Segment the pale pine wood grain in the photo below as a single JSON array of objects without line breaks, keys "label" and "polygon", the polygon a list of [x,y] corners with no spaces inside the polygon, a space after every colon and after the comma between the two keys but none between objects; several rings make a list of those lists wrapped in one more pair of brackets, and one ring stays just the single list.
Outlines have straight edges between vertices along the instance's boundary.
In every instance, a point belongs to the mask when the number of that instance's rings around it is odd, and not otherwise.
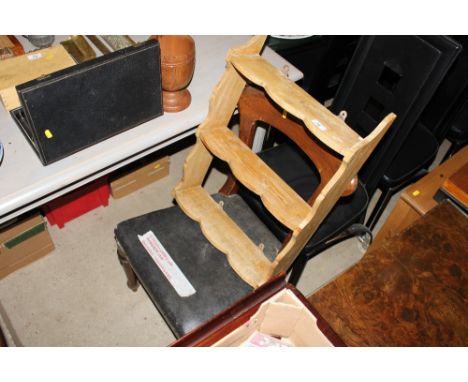
[{"label": "pale pine wood grain", "polygon": [[258,55],[232,55],[231,61],[235,68],[243,75],[254,83],[263,87],[271,98],[280,106],[287,111],[303,121],[311,132],[326,145],[342,155],[346,154],[348,148],[357,143],[361,138],[338,117],[333,114],[301,88],[291,81],[279,70]]},{"label": "pale pine wood grain", "polygon": [[[300,148],[309,159],[320,174],[320,183],[306,202],[311,205],[327,182],[337,170],[341,164],[341,158],[319,142],[309,131],[302,121],[298,120],[291,115],[286,113],[286,115],[272,102],[268,98],[263,90],[247,86],[243,92],[238,102],[239,120],[239,139],[243,142],[251,149],[253,145],[254,135],[259,122],[263,122],[287,136],[299,148]],[[228,179],[220,191],[221,193],[230,194],[237,192],[236,178],[229,173]],[[358,178],[356,175],[348,185],[342,196],[348,196],[355,192],[358,184]]]},{"label": "pale pine wood grain", "polygon": [[282,249],[279,253],[273,264],[274,268],[274,274],[287,271],[294,261],[302,249],[307,243],[343,193],[351,180],[357,173],[380,140],[392,124],[396,116],[392,112],[382,120],[372,133],[348,150],[349,154],[343,158],[342,164],[338,170],[322,190],[312,206],[311,212],[305,225],[294,231],[290,240]]},{"label": "pale pine wood grain", "polygon": [[205,178],[213,158],[212,154],[208,151],[197,136],[197,140],[193,148],[188,155],[184,162],[182,180],[176,185],[173,194],[177,201],[175,191],[186,188],[197,186],[202,184]]},{"label": "pale pine wood grain", "polygon": [[[203,233],[213,245],[226,255],[231,266],[244,281],[255,287],[265,283],[273,275],[287,270],[356,175],[362,165],[393,121],[394,115],[387,116],[369,136],[363,139],[343,122],[259,56],[265,37],[253,37],[246,46],[228,51],[226,72],[212,93],[208,116],[198,129],[196,144],[185,161],[183,179],[174,189],[174,196],[183,211],[193,219],[199,222]],[[311,207],[292,190],[226,127],[246,85],[246,81],[240,73],[258,85],[263,86],[273,100],[290,113],[303,121],[312,134],[331,149],[343,156],[343,160],[336,172],[321,190]],[[236,176],[249,188],[260,196],[271,213],[293,231],[290,239],[283,247],[273,263],[269,262],[262,252],[201,187],[212,160],[212,154],[228,162]]]},{"label": "pale pine wood grain", "polygon": [[262,250],[251,241],[250,239],[224,211],[220,204],[216,203],[202,187],[197,186],[176,191],[176,198],[181,209],[191,218],[200,223],[201,230],[205,236],[217,249],[226,254],[228,261],[231,266],[239,275],[244,280],[251,285],[258,286],[271,277],[271,263],[264,255]]},{"label": "pale pine wood grain", "polygon": [[218,84],[215,88],[210,99],[209,113],[206,119],[225,127],[228,123],[237,105],[238,100],[246,84],[244,79],[238,75],[237,71],[233,68],[229,58],[234,54],[240,53],[243,54],[259,54],[267,37],[265,36],[255,36],[249,40],[247,44],[241,47],[230,50],[227,55],[227,61],[225,73]]},{"label": "pale pine wood grain", "polygon": [[224,127],[214,128],[201,131],[200,136],[203,142],[213,154],[222,159],[228,163],[235,177],[248,188],[261,197],[262,201],[270,212],[283,224],[292,230],[296,229],[310,213],[310,206],[293,190],[245,144],[231,131]]},{"label": "pale pine wood grain", "polygon": [[[241,94],[245,86],[245,82],[237,73],[230,63],[227,63],[224,75],[214,89],[210,99],[208,115],[205,121],[198,127],[197,136],[197,142],[194,148],[185,161],[183,175],[181,182],[176,186],[178,190],[196,185],[201,185],[206,175],[212,160],[212,156],[199,141],[198,136],[199,132],[211,124],[226,126],[231,118]],[[247,44],[239,48],[231,49],[228,53],[228,57],[234,52],[239,52],[260,53],[267,36],[255,36]]]}]

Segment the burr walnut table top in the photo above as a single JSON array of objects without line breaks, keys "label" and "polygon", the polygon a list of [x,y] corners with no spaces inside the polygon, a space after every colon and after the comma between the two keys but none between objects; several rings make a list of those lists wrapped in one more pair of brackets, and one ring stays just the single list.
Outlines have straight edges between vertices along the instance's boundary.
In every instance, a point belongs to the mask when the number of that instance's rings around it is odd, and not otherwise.
[{"label": "burr walnut table top", "polygon": [[444,202],[431,210],[415,222],[411,226],[377,248],[370,250],[358,264],[308,298],[310,302],[348,346],[468,346],[468,303],[467,299],[468,241],[468,218],[449,202]]}]

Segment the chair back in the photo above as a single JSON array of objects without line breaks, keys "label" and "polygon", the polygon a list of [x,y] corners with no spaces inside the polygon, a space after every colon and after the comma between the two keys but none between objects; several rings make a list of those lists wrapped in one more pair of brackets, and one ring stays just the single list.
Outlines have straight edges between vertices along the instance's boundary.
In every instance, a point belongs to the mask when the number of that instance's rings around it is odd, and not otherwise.
[{"label": "chair back", "polygon": [[468,89],[468,36],[453,36],[454,40],[461,44],[462,48],[456,59],[421,115],[420,121],[427,129],[431,131],[436,138],[440,145],[443,141],[450,128],[453,119],[459,111],[466,98],[466,94]]},{"label": "chair back", "polygon": [[357,133],[363,136],[370,134],[381,119],[391,111],[398,115],[393,127],[378,146],[359,173],[359,178],[370,196],[374,193],[381,178],[412,129],[460,50],[460,44],[445,36],[362,36],[337,92],[330,111],[336,114],[345,110],[347,115],[346,121]]}]

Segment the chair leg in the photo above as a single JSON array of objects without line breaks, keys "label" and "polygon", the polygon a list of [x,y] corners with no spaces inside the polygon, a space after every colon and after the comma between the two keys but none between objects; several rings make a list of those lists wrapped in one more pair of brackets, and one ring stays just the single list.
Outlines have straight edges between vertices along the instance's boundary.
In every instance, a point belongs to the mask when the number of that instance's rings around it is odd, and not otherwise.
[{"label": "chair leg", "polygon": [[424,168],[422,168],[411,177],[407,179],[399,185],[382,190],[382,194],[376,204],[369,218],[366,223],[366,226],[372,231],[381,216],[392,196],[401,190],[412,184],[416,182],[429,172]]},{"label": "chair leg", "polygon": [[369,237],[369,243],[371,243],[373,238],[372,233],[365,225],[359,223],[355,223],[348,227],[341,233],[328,241],[317,244],[313,249],[313,250],[307,253],[302,251],[296,260],[293,265],[291,271],[288,281],[291,284],[296,286],[303,272],[308,261],[319,253],[349,238],[357,236],[368,235]]},{"label": "chair leg", "polygon": [[124,250],[118,245],[117,246],[117,253],[119,261],[124,270],[125,273],[127,277],[127,285],[133,292],[137,291],[139,284],[137,277],[131,266],[127,256]]}]

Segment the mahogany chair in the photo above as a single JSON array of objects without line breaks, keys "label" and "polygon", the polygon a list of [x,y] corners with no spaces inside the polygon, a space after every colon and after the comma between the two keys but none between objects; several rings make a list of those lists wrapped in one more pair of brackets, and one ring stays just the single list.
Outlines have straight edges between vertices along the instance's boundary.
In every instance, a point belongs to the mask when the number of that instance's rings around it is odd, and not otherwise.
[{"label": "mahogany chair", "polygon": [[[182,179],[172,192],[178,205],[118,223],[115,233],[119,257],[129,279],[129,286],[134,289],[141,283],[175,335],[179,337],[195,328],[237,301],[278,274],[287,271],[340,197],[395,118],[393,114],[386,116],[370,136],[362,138],[345,124],[342,119],[334,115],[259,55],[266,37],[253,37],[246,46],[228,51],[226,71],[211,96],[208,116],[197,129],[195,145],[185,161]],[[279,107],[304,122],[307,132],[340,156],[341,160],[333,175],[317,194],[312,206],[304,200],[227,127],[248,80],[263,88]],[[259,196],[270,213],[291,231],[287,239],[282,244],[251,210],[239,195],[208,194],[202,185],[215,155],[226,162],[237,180]]]}]

